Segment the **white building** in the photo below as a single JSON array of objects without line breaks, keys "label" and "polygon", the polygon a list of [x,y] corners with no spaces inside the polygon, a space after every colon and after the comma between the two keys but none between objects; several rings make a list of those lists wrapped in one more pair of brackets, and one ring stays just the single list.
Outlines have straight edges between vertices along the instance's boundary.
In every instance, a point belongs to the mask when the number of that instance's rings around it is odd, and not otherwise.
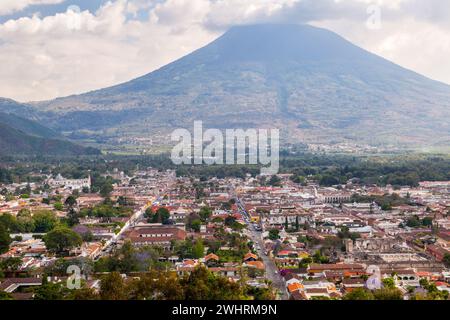
[{"label": "white building", "polygon": [[56,178],[51,178],[47,180],[47,183],[52,187],[56,187],[63,188],[71,190],[81,190],[84,188],[91,188],[91,177],[89,176],[88,178],[82,179],[67,179],[63,178],[59,173]]}]

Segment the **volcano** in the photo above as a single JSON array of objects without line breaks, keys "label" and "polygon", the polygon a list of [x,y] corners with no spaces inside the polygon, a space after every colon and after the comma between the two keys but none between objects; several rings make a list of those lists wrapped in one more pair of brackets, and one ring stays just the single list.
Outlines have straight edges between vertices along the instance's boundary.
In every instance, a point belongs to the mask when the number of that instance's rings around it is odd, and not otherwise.
[{"label": "volcano", "polygon": [[210,44],[158,70],[126,83],[87,93],[34,104],[43,120],[53,128],[75,136],[81,132],[98,137],[139,137],[171,132],[175,128],[191,128],[195,120],[203,120],[204,126],[216,128],[279,128],[284,141],[310,143],[335,143],[348,142],[372,144],[419,145],[450,145],[450,86],[430,79],[395,64],[354,45],[331,31],[306,25],[263,24],[234,27]]}]

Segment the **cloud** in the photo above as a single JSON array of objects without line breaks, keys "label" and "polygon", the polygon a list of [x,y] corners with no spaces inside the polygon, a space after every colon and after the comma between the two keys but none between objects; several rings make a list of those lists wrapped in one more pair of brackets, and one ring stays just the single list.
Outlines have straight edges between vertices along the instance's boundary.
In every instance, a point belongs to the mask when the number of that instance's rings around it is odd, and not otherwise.
[{"label": "cloud", "polygon": [[[294,23],[309,23],[331,29],[357,44],[404,66],[436,79],[450,83],[450,65],[446,57],[450,56],[450,2],[441,0],[300,0],[115,0],[106,2],[95,11],[67,11],[44,17],[37,15],[10,20],[0,25],[0,63],[2,70],[0,77],[0,96],[13,98],[21,101],[40,100],[84,92],[109,86],[135,78],[158,68],[212,41],[232,25],[265,22]],[[381,15],[380,29],[375,30],[367,27],[368,7],[374,4],[379,6]],[[23,4],[50,3],[58,0],[19,1]],[[0,10],[8,8],[2,3]]]},{"label": "cloud", "polygon": [[11,14],[15,12],[20,11],[30,6],[34,5],[38,5],[57,4],[64,2],[66,0],[2,0],[0,3],[0,15],[6,15]]}]

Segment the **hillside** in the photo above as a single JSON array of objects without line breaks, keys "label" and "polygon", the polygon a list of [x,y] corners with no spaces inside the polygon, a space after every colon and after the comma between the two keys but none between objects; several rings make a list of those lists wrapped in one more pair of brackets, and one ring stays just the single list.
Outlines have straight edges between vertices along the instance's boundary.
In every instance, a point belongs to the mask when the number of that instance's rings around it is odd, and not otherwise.
[{"label": "hillside", "polygon": [[373,144],[446,145],[450,144],[450,86],[434,81],[387,61],[356,46],[334,33],[323,29],[302,25],[253,25],[233,28],[212,43],[150,74],[120,85],[88,93],[35,104],[41,113],[41,117],[54,128],[70,134],[113,138],[146,137],[162,133],[166,134],[179,127],[191,128],[194,120],[203,120],[206,127],[278,127],[286,141],[317,143],[352,142]]},{"label": "hillside", "polygon": [[19,155],[46,155],[69,156],[79,155],[98,154],[98,150],[91,148],[86,148],[63,139],[60,135],[36,122],[10,114],[0,113],[0,156]]},{"label": "hillside", "polygon": [[43,126],[38,122],[23,118],[13,114],[9,114],[0,112],[0,124],[7,125],[28,135],[40,137],[45,138],[49,138],[53,139],[57,138],[60,139],[64,139],[61,135],[53,130]]}]

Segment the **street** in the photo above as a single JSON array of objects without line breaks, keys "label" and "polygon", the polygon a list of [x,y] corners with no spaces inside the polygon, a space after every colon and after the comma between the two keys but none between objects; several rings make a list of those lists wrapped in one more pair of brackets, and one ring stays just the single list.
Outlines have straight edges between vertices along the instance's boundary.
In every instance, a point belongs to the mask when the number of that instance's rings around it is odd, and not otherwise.
[{"label": "street", "polygon": [[277,299],[283,300],[287,300],[288,298],[285,285],[284,280],[280,274],[277,267],[270,257],[267,256],[264,249],[264,242],[262,238],[262,233],[256,230],[254,226],[252,225],[250,216],[246,211],[244,206],[240,199],[236,198],[236,203],[247,224],[247,230],[249,231],[251,240],[255,245],[257,249],[258,254],[261,258],[265,266],[266,278],[271,281],[273,286],[278,292]]}]

